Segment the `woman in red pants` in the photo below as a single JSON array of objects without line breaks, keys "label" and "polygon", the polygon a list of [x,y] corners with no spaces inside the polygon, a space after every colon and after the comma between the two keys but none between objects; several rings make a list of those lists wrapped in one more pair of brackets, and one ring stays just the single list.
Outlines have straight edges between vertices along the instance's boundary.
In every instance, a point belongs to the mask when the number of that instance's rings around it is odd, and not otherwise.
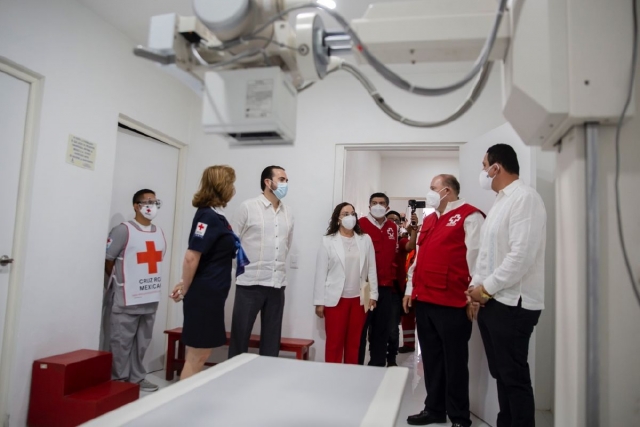
[{"label": "woman in red pants", "polygon": [[375,308],[378,292],[374,247],[370,237],[362,232],[358,224],[358,219],[353,206],[348,203],[341,203],[335,208],[317,257],[314,296],[315,311],[317,316],[325,319],[326,337],[325,362],[357,364],[362,330],[366,319],[366,312]]}]

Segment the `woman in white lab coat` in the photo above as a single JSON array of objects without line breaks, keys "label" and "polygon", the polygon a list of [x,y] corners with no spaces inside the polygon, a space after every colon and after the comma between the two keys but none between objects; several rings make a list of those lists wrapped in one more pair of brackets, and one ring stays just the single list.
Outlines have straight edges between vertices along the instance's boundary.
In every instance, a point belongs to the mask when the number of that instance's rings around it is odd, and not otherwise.
[{"label": "woman in white lab coat", "polygon": [[360,230],[358,219],[353,206],[348,203],[340,203],[334,210],[327,230],[318,253],[315,278],[314,303],[317,317],[325,319],[326,337],[325,362],[357,364],[361,335],[366,319],[366,311],[375,308],[378,293],[375,254],[371,238]]}]

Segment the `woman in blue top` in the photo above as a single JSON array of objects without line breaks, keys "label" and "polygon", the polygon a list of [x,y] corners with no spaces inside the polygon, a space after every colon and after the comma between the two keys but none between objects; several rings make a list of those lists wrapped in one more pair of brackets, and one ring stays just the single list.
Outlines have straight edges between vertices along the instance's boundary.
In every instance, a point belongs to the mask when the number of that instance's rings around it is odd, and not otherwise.
[{"label": "woman in blue top", "polygon": [[201,371],[214,348],[226,344],[226,331],[224,321],[224,307],[231,284],[232,270],[232,262],[236,253],[236,239],[231,227],[222,210],[235,194],[235,170],[228,166],[211,166],[204,171],[198,192],[194,196],[192,203],[198,209],[193,220],[189,240],[189,246],[184,258],[182,279],[170,296],[177,302],[183,300],[184,321],[183,325],[182,340],[186,347],[186,360],[180,378],[185,379]]}]

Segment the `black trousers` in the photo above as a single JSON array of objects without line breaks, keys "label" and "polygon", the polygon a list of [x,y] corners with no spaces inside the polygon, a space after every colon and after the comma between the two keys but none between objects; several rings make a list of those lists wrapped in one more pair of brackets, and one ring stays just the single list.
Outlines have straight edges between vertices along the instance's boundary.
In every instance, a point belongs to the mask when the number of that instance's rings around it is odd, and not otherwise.
[{"label": "black trousers", "polygon": [[452,423],[458,423],[466,427],[471,425],[469,400],[468,342],[471,336],[472,324],[468,319],[466,313],[466,308],[459,308],[437,305],[418,301],[414,301],[417,332],[421,351],[423,356],[427,397],[425,401],[425,409],[436,416],[443,416],[448,415]]},{"label": "black trousers", "polygon": [[387,362],[395,362],[398,353],[399,345],[399,326],[403,312],[402,301],[403,295],[397,292],[392,292],[392,307],[390,319],[390,333],[387,350]]},{"label": "black trousers", "polygon": [[389,340],[391,328],[390,329],[393,302],[392,293],[392,288],[389,286],[378,286],[379,296],[376,307],[373,311],[369,311],[361,339],[359,358],[359,365],[364,363],[367,335],[369,336],[370,366],[376,366],[385,367],[386,363],[387,345]]},{"label": "black trousers", "polygon": [[229,352],[229,358],[248,352],[250,336],[258,313],[260,311],[261,319],[260,355],[278,357],[280,346],[282,323],[285,300],[285,288],[276,288],[254,285],[256,286],[236,286],[236,291],[232,319]]},{"label": "black trousers", "polygon": [[508,306],[495,300],[489,300],[484,308],[481,308],[478,317],[478,323],[486,352],[490,373],[497,382],[497,388],[500,410],[497,421],[497,427],[535,427],[535,405],[528,361],[528,354],[530,337],[541,313],[541,310],[529,310],[522,308],[520,303],[516,306]]}]

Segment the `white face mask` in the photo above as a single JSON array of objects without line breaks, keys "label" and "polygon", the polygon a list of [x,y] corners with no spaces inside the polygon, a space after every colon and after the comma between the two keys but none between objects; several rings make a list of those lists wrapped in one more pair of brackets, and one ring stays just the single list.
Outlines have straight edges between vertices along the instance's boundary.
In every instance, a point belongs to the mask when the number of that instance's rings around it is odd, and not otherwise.
[{"label": "white face mask", "polygon": [[492,182],[495,177],[490,177],[489,174],[489,170],[495,165],[491,165],[487,170],[482,170],[479,177],[479,183],[482,189],[487,190],[492,190]]},{"label": "white face mask", "polygon": [[445,197],[440,197],[440,193],[447,187],[445,187],[438,192],[431,190],[430,189],[426,196],[426,204],[431,207],[435,209],[439,207],[441,200]]},{"label": "white face mask", "polygon": [[379,205],[375,205],[370,207],[371,215],[378,219],[382,218],[384,217],[387,210],[385,206]]},{"label": "white face mask", "polygon": [[399,230],[399,234],[401,235],[405,235],[403,234],[408,233],[408,230],[406,228],[402,227]]},{"label": "white face mask", "polygon": [[155,204],[151,205],[143,205],[140,207],[140,211],[143,216],[147,219],[151,221],[156,217],[158,210],[157,206]]},{"label": "white face mask", "polygon": [[355,227],[356,223],[356,217],[353,215],[349,216],[346,216],[341,219],[341,224],[345,229],[350,230],[351,230]]}]

